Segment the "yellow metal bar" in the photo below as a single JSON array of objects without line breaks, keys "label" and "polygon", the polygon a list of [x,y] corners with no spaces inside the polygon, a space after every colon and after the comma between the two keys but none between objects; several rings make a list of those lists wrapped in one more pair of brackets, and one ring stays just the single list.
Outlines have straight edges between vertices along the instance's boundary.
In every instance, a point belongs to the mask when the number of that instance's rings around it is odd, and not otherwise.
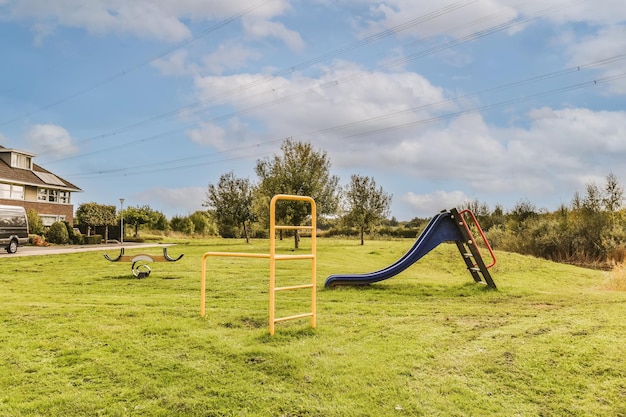
[{"label": "yellow metal bar", "polygon": [[279,226],[275,226],[276,231],[277,230],[311,230],[313,229],[312,226],[291,226],[287,225]]},{"label": "yellow metal bar", "polygon": [[207,252],[203,254],[203,259],[207,257],[213,256],[222,257],[237,257],[258,258],[270,258],[270,254],[250,253],[225,252]]},{"label": "yellow metal bar", "polygon": [[299,255],[274,255],[274,259],[279,260],[297,260],[308,259],[312,259],[316,256],[313,254],[301,254]]},{"label": "yellow metal bar", "polygon": [[277,318],[276,317],[275,322],[287,321],[288,320],[303,318],[308,317],[313,317],[313,313],[304,313],[302,314],[285,317]]},{"label": "yellow metal bar", "polygon": [[300,285],[290,286],[282,287],[278,287],[274,288],[274,291],[296,290],[299,289],[312,288],[312,284],[304,284]]}]

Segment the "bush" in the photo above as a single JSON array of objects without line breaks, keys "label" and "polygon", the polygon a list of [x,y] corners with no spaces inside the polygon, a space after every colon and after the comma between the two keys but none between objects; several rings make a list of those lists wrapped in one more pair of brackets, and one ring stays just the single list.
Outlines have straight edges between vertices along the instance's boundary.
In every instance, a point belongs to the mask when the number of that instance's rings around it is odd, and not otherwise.
[{"label": "bush", "polygon": [[43,223],[39,215],[35,210],[31,209],[27,209],[26,212],[29,225],[29,232],[36,235],[42,235],[45,230]]},{"label": "bush", "polygon": [[95,234],[97,235],[85,236],[84,237],[84,243],[87,244],[101,244],[102,242],[102,235]]},{"label": "bush", "polygon": [[29,235],[29,244],[33,245],[34,246],[48,246],[48,242],[45,241],[45,237],[44,236],[36,235]]},{"label": "bush", "polygon": [[63,221],[68,233],[68,239],[69,243],[76,244],[82,244],[83,240],[83,238],[81,234],[75,232],[73,227],[69,222],[65,221]]},{"label": "bush", "polygon": [[57,244],[64,244],[68,243],[69,239],[67,229],[63,222],[54,222],[50,227],[46,234],[47,239],[50,243]]}]

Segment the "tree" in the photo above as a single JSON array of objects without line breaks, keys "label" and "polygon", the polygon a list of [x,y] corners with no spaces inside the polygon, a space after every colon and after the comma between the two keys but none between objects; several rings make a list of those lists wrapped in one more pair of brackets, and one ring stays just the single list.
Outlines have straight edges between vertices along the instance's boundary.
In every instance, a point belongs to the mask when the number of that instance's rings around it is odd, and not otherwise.
[{"label": "tree", "polygon": [[344,204],[345,204],[346,213],[343,218],[344,222],[351,227],[358,227],[360,232],[361,245],[364,245],[364,231],[378,224],[388,216],[391,202],[392,196],[384,192],[383,187],[377,188],[374,179],[366,176],[352,175],[350,184],[346,187]]},{"label": "tree", "polygon": [[249,244],[249,223],[255,221],[256,217],[252,209],[254,196],[254,188],[248,178],[237,178],[232,171],[221,176],[217,184],[209,184],[205,201],[203,205],[213,212],[221,234],[224,235],[227,230],[233,227],[242,227],[245,240]]},{"label": "tree", "polygon": [[125,223],[134,226],[135,231],[134,236],[137,237],[139,236],[139,227],[144,224],[149,224],[154,218],[154,211],[147,205],[143,205],[141,206],[129,207],[125,209],[123,214]]},{"label": "tree", "polygon": [[194,226],[194,233],[201,235],[209,235],[213,232],[212,221],[209,213],[205,211],[197,211],[188,216],[190,220]]},{"label": "tree", "polygon": [[87,234],[89,237],[92,226],[105,226],[105,242],[108,237],[108,225],[116,225],[116,207],[113,205],[103,205],[93,202],[88,203],[84,203],[79,206],[76,212],[76,218],[79,223],[87,225]]},{"label": "tree", "polygon": [[[335,214],[338,205],[339,177],[330,174],[330,162],[325,151],[315,151],[310,143],[296,142],[287,138],[281,145],[282,155],[278,155],[258,161],[255,169],[260,181],[258,186],[259,196],[264,202],[267,208],[271,199],[278,194],[285,194],[311,197],[316,203],[318,215]],[[276,217],[278,221],[297,226],[301,224],[311,213],[310,203],[298,201],[285,201],[276,207]],[[299,235],[297,229],[294,234],[295,249],[299,247]]]},{"label": "tree", "polygon": [[190,235],[195,231],[195,226],[189,216],[185,217],[175,216],[170,220],[170,226],[173,231],[184,233]]}]

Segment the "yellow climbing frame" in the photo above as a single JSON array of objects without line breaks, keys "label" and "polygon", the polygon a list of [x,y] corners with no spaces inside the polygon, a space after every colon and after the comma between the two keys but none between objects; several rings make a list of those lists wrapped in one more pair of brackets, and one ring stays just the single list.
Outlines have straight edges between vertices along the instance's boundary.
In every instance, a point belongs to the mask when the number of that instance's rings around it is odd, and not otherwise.
[{"label": "yellow climbing frame", "polygon": [[[270,254],[226,252],[207,252],[203,254],[202,261],[201,300],[200,315],[205,317],[206,293],[206,260],[210,257],[234,257],[257,258],[266,258],[270,260],[270,272],[269,329],[270,335],[274,335],[274,329],[277,322],[300,318],[311,317],[311,327],[316,328],[316,206],[312,197],[280,194],[273,197],[270,204]],[[311,259],[311,282],[306,284],[283,287],[276,287],[276,261],[289,260],[301,260],[304,259]],[[285,317],[275,317],[275,298],[277,292],[304,289],[311,289],[311,312]],[[276,225],[276,203],[280,200],[303,201],[311,204],[311,226],[304,226]],[[288,255],[276,253],[276,230],[309,230],[311,234],[311,254]]]}]

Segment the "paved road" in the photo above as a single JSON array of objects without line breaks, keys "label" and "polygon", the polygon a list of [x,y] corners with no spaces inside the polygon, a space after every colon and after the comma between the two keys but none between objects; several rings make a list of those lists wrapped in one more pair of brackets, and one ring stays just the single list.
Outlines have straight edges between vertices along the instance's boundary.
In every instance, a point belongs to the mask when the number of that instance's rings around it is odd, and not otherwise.
[{"label": "paved road", "polygon": [[74,245],[52,246],[45,247],[39,246],[20,246],[15,254],[9,254],[4,250],[0,248],[0,258],[20,256],[33,256],[50,255],[94,251],[108,251],[109,255],[113,257],[117,256],[122,247],[126,249],[136,248],[163,247],[172,246],[172,244],[144,243],[135,243],[113,244],[86,245]]}]

